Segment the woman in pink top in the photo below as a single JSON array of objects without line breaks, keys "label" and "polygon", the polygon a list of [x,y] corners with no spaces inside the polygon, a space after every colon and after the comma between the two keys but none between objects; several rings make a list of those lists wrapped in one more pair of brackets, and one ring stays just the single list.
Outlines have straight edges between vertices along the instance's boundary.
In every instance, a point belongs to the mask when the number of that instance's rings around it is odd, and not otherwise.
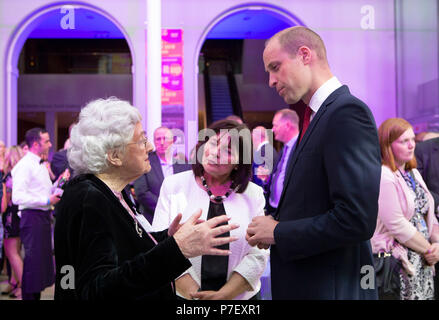
[{"label": "woman in pink top", "polygon": [[401,299],[405,300],[434,299],[434,288],[433,284],[434,266],[439,260],[439,225],[434,213],[434,203],[433,199],[416,167],[416,160],[414,155],[415,143],[415,136],[412,126],[405,120],[401,118],[391,118],[382,123],[378,129],[382,160],[382,169],[379,199],[379,209],[376,230],[371,241],[373,252],[391,252],[394,257],[401,260],[403,267],[400,274],[401,288]]}]

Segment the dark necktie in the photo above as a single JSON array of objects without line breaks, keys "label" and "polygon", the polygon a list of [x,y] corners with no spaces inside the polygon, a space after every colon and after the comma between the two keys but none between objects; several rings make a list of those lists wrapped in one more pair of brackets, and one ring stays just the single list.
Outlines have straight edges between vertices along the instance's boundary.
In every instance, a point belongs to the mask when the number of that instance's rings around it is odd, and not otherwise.
[{"label": "dark necktie", "polygon": [[[224,256],[202,255],[201,272],[201,291],[210,290],[217,291],[227,282],[228,266],[228,256]],[[223,203],[216,203],[210,202],[207,219],[208,220],[212,218],[226,214]],[[229,244],[224,245],[216,247],[225,250],[229,250]],[[230,236],[230,232],[228,232],[218,236],[221,237],[226,237]]]},{"label": "dark necktie", "polygon": [[308,106],[306,106],[304,117],[304,119],[301,134],[299,139],[299,143],[300,142],[306,131],[308,127],[310,122],[310,118],[312,113],[312,109]]}]

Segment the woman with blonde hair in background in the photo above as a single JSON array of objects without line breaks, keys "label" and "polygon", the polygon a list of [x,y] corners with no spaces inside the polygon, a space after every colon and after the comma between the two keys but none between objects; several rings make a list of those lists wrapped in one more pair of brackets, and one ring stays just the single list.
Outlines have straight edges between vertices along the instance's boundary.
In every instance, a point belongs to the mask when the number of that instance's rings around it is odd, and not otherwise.
[{"label": "woman with blonde hair in background", "polygon": [[12,146],[7,150],[4,163],[4,173],[3,184],[5,187],[5,193],[3,194],[2,209],[3,214],[2,219],[4,227],[4,244],[5,254],[11,266],[12,272],[8,290],[5,290],[4,293],[10,293],[10,297],[17,298],[21,298],[21,281],[23,269],[23,261],[20,254],[21,248],[21,243],[19,235],[19,229],[20,219],[18,215],[18,206],[12,203],[12,180],[11,171],[16,164],[23,156],[23,152],[19,146]]},{"label": "woman with blonde hair in background", "polygon": [[382,161],[382,168],[377,225],[371,241],[373,253],[390,253],[397,259],[401,261],[402,265],[399,276],[400,280],[400,300],[425,300],[434,298],[433,275],[434,271],[433,267],[439,260],[439,225],[434,213],[434,201],[417,168],[414,154],[415,146],[415,136],[412,126],[405,120],[401,118],[391,118],[382,123],[378,130]]}]

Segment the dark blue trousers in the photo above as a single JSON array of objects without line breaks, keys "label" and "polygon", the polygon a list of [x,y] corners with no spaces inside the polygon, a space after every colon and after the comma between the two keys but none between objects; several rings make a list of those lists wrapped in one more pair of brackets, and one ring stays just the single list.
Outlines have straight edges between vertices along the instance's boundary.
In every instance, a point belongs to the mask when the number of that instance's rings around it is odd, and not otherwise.
[{"label": "dark blue trousers", "polygon": [[28,297],[37,297],[40,292],[54,283],[55,279],[55,269],[51,236],[51,212],[32,209],[26,209],[21,211],[20,229],[20,237],[25,250],[25,254],[23,267],[22,290],[22,294],[24,301]]}]

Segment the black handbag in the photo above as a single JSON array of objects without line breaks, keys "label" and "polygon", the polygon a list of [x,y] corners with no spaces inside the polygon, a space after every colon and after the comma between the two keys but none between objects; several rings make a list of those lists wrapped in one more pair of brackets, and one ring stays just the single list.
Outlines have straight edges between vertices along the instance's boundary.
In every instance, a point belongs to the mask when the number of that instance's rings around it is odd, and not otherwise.
[{"label": "black handbag", "polygon": [[382,252],[373,255],[374,259],[374,267],[376,275],[376,286],[378,291],[378,295],[380,300],[400,300],[400,271],[402,267],[401,260],[396,259],[391,253]]}]

